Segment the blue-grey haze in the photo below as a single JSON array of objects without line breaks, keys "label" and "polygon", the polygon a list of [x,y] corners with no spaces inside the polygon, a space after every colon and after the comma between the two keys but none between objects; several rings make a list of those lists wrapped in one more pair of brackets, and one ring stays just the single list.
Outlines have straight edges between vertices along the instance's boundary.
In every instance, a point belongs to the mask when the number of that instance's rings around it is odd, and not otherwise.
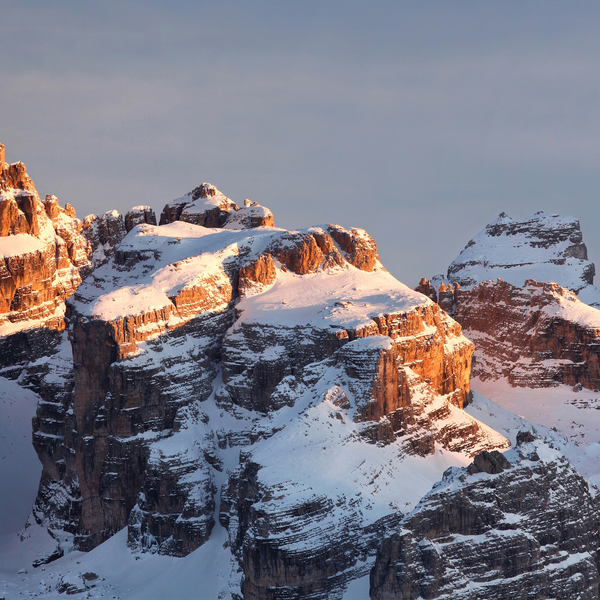
[{"label": "blue-grey haze", "polygon": [[592,260],[600,261],[598,193],[600,189],[600,3],[590,1],[430,0],[384,2],[322,1],[279,2],[105,1],[99,3],[21,0],[3,5],[0,21],[0,141],[6,145],[7,161],[24,160],[41,194],[52,193],[75,206],[79,216],[115,208],[122,212],[136,204],[149,204],[156,209],[207,180],[235,201],[256,200],[273,209],[277,225],[294,229],[327,222],[363,227],[376,238],[384,264],[398,278],[413,287],[421,276],[442,272],[470,238],[503,211],[518,219],[541,209],[579,217]]}]

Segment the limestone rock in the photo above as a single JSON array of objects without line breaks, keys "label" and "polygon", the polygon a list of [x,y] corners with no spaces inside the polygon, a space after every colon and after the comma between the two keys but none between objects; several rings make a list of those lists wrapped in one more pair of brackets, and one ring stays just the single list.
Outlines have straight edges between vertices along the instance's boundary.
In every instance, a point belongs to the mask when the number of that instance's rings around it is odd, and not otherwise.
[{"label": "limestone rock", "polygon": [[129,232],[134,227],[139,224],[144,223],[153,225],[157,224],[156,216],[153,210],[148,206],[136,206],[126,213],[124,222],[126,231]]},{"label": "limestone rock", "polygon": [[274,226],[273,215],[269,209],[249,200],[244,200],[244,206],[240,207],[224,195],[214,186],[208,183],[203,184],[184,196],[165,205],[160,218],[160,225],[171,223],[179,220],[190,223],[210,228],[222,228],[236,230],[270,226]]},{"label": "limestone rock", "polygon": [[94,269],[104,263],[114,255],[116,249],[127,233],[123,217],[115,210],[111,210],[100,216],[94,214],[86,216],[83,222],[83,234],[87,241],[91,249],[90,259]]},{"label": "limestone rock", "polygon": [[506,469],[510,468],[510,463],[504,456],[504,455],[497,451],[487,452],[489,451],[483,451],[474,457],[474,461],[467,468],[468,473],[472,474],[480,472],[484,473],[495,474],[501,473]]},{"label": "limestone rock", "polygon": [[270,209],[269,209],[249,200],[245,200],[245,206],[238,209],[231,213],[223,227],[226,229],[247,229],[265,226],[274,226],[273,215]]},{"label": "limestone rock", "polygon": [[344,254],[344,258],[352,265],[362,270],[370,272],[378,268],[382,268],[377,252],[377,246],[374,240],[362,229],[354,228],[349,230],[337,225],[329,225],[328,231],[332,238],[337,243]]},{"label": "limestone rock", "polygon": [[3,164],[0,179],[0,325],[10,323],[12,332],[30,326],[42,326],[58,329],[64,328],[64,300],[75,292],[82,279],[89,271],[86,240],[81,236],[81,224],[70,204],[61,209],[55,196],[47,196],[45,202],[41,201],[23,163]]},{"label": "limestone rock", "polygon": [[370,599],[375,600],[422,598],[427,600],[450,597],[459,600],[514,598],[518,600],[536,597],[589,599],[597,597],[600,578],[596,554],[599,506],[587,483],[565,459],[545,446],[546,460],[534,462],[515,452],[511,453],[512,466],[494,474],[480,473],[470,474],[466,469],[451,469],[415,509],[400,522],[396,534],[383,541],[370,577]]},{"label": "limestone rock", "polygon": [[528,280],[523,287],[516,287],[499,279],[495,282],[484,282],[470,290],[461,290],[455,294],[454,316],[462,324],[467,336],[476,342],[476,360],[473,373],[483,379],[506,377],[512,385],[531,387],[548,387],[563,383],[572,386],[579,384],[590,389],[600,389],[600,344],[600,311],[584,304],[571,292],[556,284]]},{"label": "limestone rock", "polygon": [[165,205],[159,221],[161,225],[179,220],[206,227],[216,228],[223,227],[230,215],[231,211],[239,209],[237,205],[222,194],[214,185],[207,183],[203,183],[186,195]]},{"label": "limestone rock", "polygon": [[419,285],[414,289],[431,299],[432,301],[437,302],[438,297],[437,296],[437,292],[434,286],[432,285],[431,281],[425,278],[421,278]]}]

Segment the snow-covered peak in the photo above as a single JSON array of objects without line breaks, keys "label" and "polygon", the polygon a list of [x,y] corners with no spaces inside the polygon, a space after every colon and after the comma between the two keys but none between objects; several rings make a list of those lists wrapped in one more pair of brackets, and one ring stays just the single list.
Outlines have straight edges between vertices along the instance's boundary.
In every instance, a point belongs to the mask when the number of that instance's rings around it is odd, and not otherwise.
[{"label": "snow-covered peak", "polygon": [[534,279],[538,281],[552,281],[577,292],[593,283],[594,265],[587,260],[587,250],[582,238],[579,221],[573,217],[544,212],[539,212],[531,217],[518,221],[503,213],[470,241],[448,268],[448,280],[468,288],[482,281],[500,278],[516,286],[522,286],[527,279]]}]

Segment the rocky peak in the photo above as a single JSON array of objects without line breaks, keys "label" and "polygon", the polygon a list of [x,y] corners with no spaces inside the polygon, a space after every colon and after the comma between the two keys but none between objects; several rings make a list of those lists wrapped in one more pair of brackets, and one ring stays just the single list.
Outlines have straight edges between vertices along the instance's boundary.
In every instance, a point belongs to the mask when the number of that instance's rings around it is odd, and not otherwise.
[{"label": "rocky peak", "polygon": [[414,290],[421,293],[431,299],[432,301],[437,302],[437,293],[435,288],[432,284],[430,279],[423,277],[420,281],[418,286]]},{"label": "rocky peak", "polygon": [[499,278],[520,287],[526,279],[549,280],[577,292],[592,284],[595,271],[594,265],[587,260],[587,249],[583,241],[579,221],[573,217],[541,212],[517,222],[503,213],[467,244],[465,248],[449,267],[447,275],[450,282],[459,282],[462,287],[470,287],[485,280],[494,280]]},{"label": "rocky peak", "polygon": [[255,202],[247,200],[241,208],[234,202],[222,194],[213,184],[203,183],[188,194],[165,205],[160,218],[160,225],[171,223],[180,220],[186,222],[212,228],[245,229],[266,226],[273,226],[273,216],[271,211]]},{"label": "rocky peak", "polygon": [[[436,446],[472,455],[484,449],[505,448],[507,441],[461,411],[470,399],[469,375],[472,344],[462,336],[460,327],[432,303],[399,283],[380,265],[374,240],[363,230],[332,225],[291,232],[269,227],[203,227],[180,219],[159,227],[143,223],[132,229],[111,258],[88,277],[70,303],[74,323],[72,335],[74,371],[73,430],[78,433],[69,443],[77,462],[70,469],[69,481],[79,481],[82,499],[77,541],[79,548],[90,548],[128,524],[131,547],[144,548],[150,541],[160,553],[184,555],[205,542],[212,530],[218,468],[230,448],[249,446],[248,464],[240,465],[241,474],[257,464],[256,485],[270,495],[274,482],[261,479],[269,463],[252,452],[284,426],[292,428],[291,413],[302,414],[312,406],[335,411],[348,439],[370,446],[393,446],[412,457],[434,456]],[[244,484],[237,472],[227,484],[221,511],[231,530],[230,538],[241,561],[246,545],[249,549],[247,572],[254,572],[255,551],[271,541],[233,529],[245,519]],[[189,427],[188,411],[204,411],[215,402],[221,413],[199,418],[194,435],[201,437],[201,457],[173,455],[152,445],[166,433],[183,440]],[[265,518],[279,529],[278,505],[264,507]],[[227,218],[262,210],[258,204],[248,202]],[[317,501],[324,518],[331,513],[332,500],[324,490],[325,499]],[[270,574],[272,585],[285,586],[299,580]],[[262,589],[264,582],[248,579],[248,588]],[[240,422],[233,430],[224,423],[233,416]],[[314,585],[322,585],[324,573],[317,572]],[[278,554],[275,560],[282,570],[286,559]],[[305,500],[293,509],[304,515]],[[277,439],[285,447],[288,431]],[[361,516],[365,528],[374,524]]]},{"label": "rocky peak", "polygon": [[24,163],[20,162],[9,164],[3,161],[2,162],[2,167],[0,171],[0,191],[21,190],[35,192],[35,187],[28,175]]},{"label": "rocky peak", "polygon": [[87,243],[81,234],[81,223],[76,217],[74,209],[68,203],[64,209],[59,206],[57,197],[48,196],[42,203],[23,163],[3,164],[0,174],[0,271],[4,271],[0,292],[0,323],[6,324],[12,332],[29,327],[47,326],[54,328],[63,328],[64,300],[74,293],[81,280],[80,270],[84,275],[90,264],[87,257]]},{"label": "rocky peak", "polygon": [[192,200],[194,201],[200,198],[213,198],[218,197],[219,199],[224,198],[223,202],[227,204],[230,202],[215,186],[209,183],[203,183],[192,191],[190,195]]},{"label": "rocky peak", "polygon": [[[18,205],[17,196],[32,191],[12,188],[4,192],[15,204],[15,226],[29,229],[0,239],[55,244],[18,253],[19,273],[53,266],[43,277],[57,282],[52,293],[72,294],[65,274],[78,273],[80,257],[87,255],[95,267],[68,300],[70,335],[51,347],[52,357],[35,362],[42,397],[34,423],[34,442],[43,467],[35,515],[62,544],[52,556],[56,558],[67,548],[90,550],[125,527],[131,552],[184,556],[207,544],[203,551],[220,553],[215,564],[227,566],[213,576],[227,582],[222,597],[340,599],[350,583],[371,573],[371,598],[474,597],[490,582],[508,598],[520,592],[512,578],[522,576],[545,595],[572,597],[598,588],[591,528],[597,521],[597,504],[589,488],[549,445],[525,431],[519,433],[517,447],[510,451],[508,439],[462,409],[473,400],[469,383],[473,345],[452,318],[491,294],[498,307],[473,316],[473,322],[510,307],[512,317],[537,311],[528,327],[554,319],[549,327],[568,342],[570,329],[556,320],[558,313],[572,322],[581,311],[575,295],[554,284],[525,283],[526,292],[485,284],[469,289],[422,280],[420,286],[439,300],[440,306],[397,281],[380,264],[375,241],[363,230],[330,224],[298,231],[274,229],[271,211],[248,200],[240,208],[207,183],[165,207],[159,227],[149,206],[134,207],[124,218],[115,211],[78,221],[71,206],[61,208],[55,196]],[[39,291],[20,284],[8,307],[20,314],[37,304]],[[526,330],[503,327],[511,342],[529,343]],[[66,586],[67,577],[56,590],[75,593],[83,588]],[[22,344],[22,338],[0,350],[5,355]],[[80,579],[97,581],[95,573],[85,571]],[[556,350],[556,339],[551,342],[539,355]],[[43,262],[22,258],[39,251]],[[558,347],[562,358],[576,346]],[[482,568],[482,555],[494,569]],[[31,233],[35,215],[38,236]]]},{"label": "rocky peak", "polygon": [[572,386],[579,384],[593,390],[600,389],[600,347],[597,342],[600,337],[600,310],[582,303],[574,293],[554,283],[542,283],[528,279],[521,288],[500,280],[494,282],[485,281],[469,290],[461,290],[455,295],[454,316],[462,325],[466,333],[476,344],[474,374],[483,379],[497,379],[505,376],[512,385],[531,387],[545,387],[563,384]]},{"label": "rocky peak", "polygon": [[[100,216],[94,214],[86,216],[83,222],[83,230],[82,232],[88,243],[90,248],[90,259],[94,269],[104,263],[115,254],[115,249],[121,242],[127,233],[125,222],[122,215],[116,210],[110,210]],[[137,212],[131,215],[131,223],[136,218],[141,218]],[[144,210],[144,219],[146,214]]]}]

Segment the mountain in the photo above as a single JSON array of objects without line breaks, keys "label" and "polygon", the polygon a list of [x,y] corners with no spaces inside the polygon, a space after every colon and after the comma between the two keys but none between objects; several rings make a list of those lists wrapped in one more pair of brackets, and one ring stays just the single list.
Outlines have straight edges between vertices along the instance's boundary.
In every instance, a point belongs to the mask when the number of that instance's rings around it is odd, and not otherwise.
[{"label": "mountain", "polygon": [[[41,201],[23,166],[3,165],[2,172],[19,172],[19,178],[4,175],[0,203],[0,239],[15,252],[4,256],[13,283],[3,288],[5,330],[0,346],[1,382],[26,398],[38,398],[32,437],[43,470],[33,512],[24,531],[0,546],[1,592],[59,596],[136,598],[313,599],[477,597],[481,588],[492,598],[538,590],[541,596],[592,598],[600,582],[594,538],[600,517],[596,491],[582,476],[588,455],[554,431],[526,422],[470,389],[471,360],[475,347],[450,314],[459,314],[457,301],[446,312],[436,302],[396,281],[380,263],[375,241],[362,229],[329,224],[291,232],[275,226],[272,211],[247,199],[241,207],[207,182],[166,205],[158,222],[149,206],[134,207],[124,218],[114,211],[79,221],[70,207],[61,208],[53,196]],[[30,305],[16,302],[28,284],[34,292]],[[71,286],[50,285],[69,271]],[[493,570],[474,565],[482,555]],[[28,266],[44,261],[44,274]],[[461,296],[453,286],[447,300]]]},{"label": "mountain", "polygon": [[503,212],[497,219],[486,226],[484,230],[468,242],[464,249],[448,268],[447,276],[450,283],[458,284],[463,288],[470,288],[475,284],[487,280],[501,279],[517,287],[523,286],[526,280],[532,279],[542,282],[553,282],[578,294],[582,300],[588,304],[600,306],[600,291],[592,285],[596,266],[589,262],[579,223],[574,217],[538,212],[534,216],[516,222]]},{"label": "mountain", "polygon": [[[503,214],[470,241],[462,252],[449,266],[446,278],[422,279],[417,289],[436,301],[460,323],[466,336],[475,343],[471,381],[474,388],[506,408],[535,422],[554,428],[587,453],[589,460],[579,467],[593,482],[600,483],[596,458],[600,452],[600,420],[597,415],[600,353],[600,312],[595,304],[582,301],[597,298],[598,291],[593,284],[594,265],[589,263],[578,222],[572,217],[539,213],[522,221],[514,221]],[[432,281],[440,281],[437,291]],[[543,283],[542,277],[553,278]]]}]

